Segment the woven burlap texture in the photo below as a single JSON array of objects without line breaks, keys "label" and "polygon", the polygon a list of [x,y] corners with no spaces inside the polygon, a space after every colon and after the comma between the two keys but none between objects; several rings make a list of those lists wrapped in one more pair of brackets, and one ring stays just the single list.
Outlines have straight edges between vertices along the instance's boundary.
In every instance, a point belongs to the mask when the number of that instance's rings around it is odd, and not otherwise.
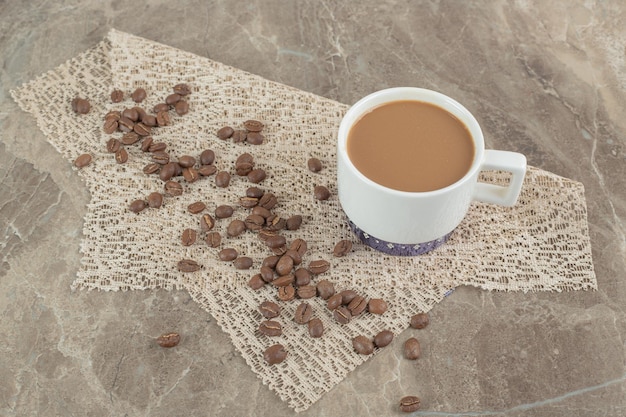
[{"label": "woven burlap texture", "polygon": [[[11,92],[22,109],[33,114],[46,138],[71,162],[82,153],[94,155],[92,164],[75,172],[83,178],[91,193],[81,242],[82,263],[72,289],[128,290],[133,289],[186,289],[199,304],[214,317],[255,373],[297,412],[308,408],[367,358],[352,351],[351,339],[360,333],[371,337],[384,328],[397,334],[407,327],[410,315],[428,311],[458,285],[470,285],[497,291],[555,291],[596,289],[591,253],[583,185],[530,166],[518,204],[512,208],[476,203],[447,243],[431,253],[417,257],[393,257],[380,254],[359,243],[350,231],[336,197],[335,142],[337,128],[347,106],[143,38],[112,30],[104,41],[70,61]],[[294,323],[292,317],[299,300],[282,303],[283,336],[271,338],[259,334],[257,328],[262,318],[256,307],[264,300],[276,300],[276,290],[267,286],[255,292],[246,284],[270,252],[253,231],[229,238],[224,231],[232,218],[245,219],[249,211],[237,205],[251,182],[234,174],[234,160],[246,151],[269,176],[259,185],[279,198],[275,212],[284,217],[299,213],[304,219],[300,230],[283,232],[289,242],[299,237],[309,242],[303,265],[318,258],[330,261],[331,269],[313,280],[329,279],[338,290],[353,289],[369,298],[384,298],[390,309],[381,316],[365,313],[343,326],[336,323],[320,297],[308,300],[327,330],[322,338],[310,338],[305,327]],[[166,142],[173,158],[186,154],[197,157],[203,149],[215,150],[217,168],[233,173],[229,188],[217,188],[213,176],[184,184],[185,192],[180,197],[166,197],[162,207],[135,214],[129,210],[130,202],[164,188],[158,176],[147,176],[142,170],[151,160],[137,145],[127,146],[129,161],[119,165],[105,147],[111,135],[103,133],[103,116],[109,111],[135,106],[127,95],[137,87],[144,87],[149,94],[142,106],[149,110],[172,92],[172,86],[183,81],[191,85],[190,113],[181,117],[172,112],[172,124],[153,130],[153,140]],[[197,200],[206,203],[209,214],[222,203],[236,207],[233,217],[216,221],[223,240],[219,248],[209,248],[201,239],[189,248],[179,241],[184,228],[200,229],[199,214],[190,214],[186,207]],[[223,126],[241,127],[247,118],[264,121],[266,142],[258,146],[217,139],[215,132]],[[231,263],[218,260],[217,251],[231,246],[255,261],[251,270],[236,270]],[[268,366],[261,357],[265,347],[281,342],[290,354],[282,364]],[[86,116],[72,113],[70,102],[76,95],[90,99],[93,108]],[[341,238],[354,241],[353,251],[344,258],[332,257],[332,248]],[[183,274],[177,270],[177,260],[191,258],[203,265],[199,272]],[[333,194],[327,202],[313,199],[313,187],[325,184]],[[311,157],[319,158],[325,167],[319,174],[308,171],[306,161]],[[109,95],[115,87],[126,92],[126,101],[115,105]],[[488,173],[482,179],[492,182],[507,181],[500,173]]]}]

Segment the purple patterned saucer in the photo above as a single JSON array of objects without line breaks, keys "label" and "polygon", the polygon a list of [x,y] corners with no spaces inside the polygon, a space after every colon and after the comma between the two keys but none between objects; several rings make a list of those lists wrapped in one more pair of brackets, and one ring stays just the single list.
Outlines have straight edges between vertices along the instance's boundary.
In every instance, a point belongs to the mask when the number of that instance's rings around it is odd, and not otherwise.
[{"label": "purple patterned saucer", "polygon": [[374,237],[361,230],[352,221],[348,220],[350,227],[363,243],[379,251],[396,256],[414,256],[423,254],[433,250],[445,243],[452,233],[451,232],[440,238],[427,242],[415,244],[401,244],[388,242]]}]

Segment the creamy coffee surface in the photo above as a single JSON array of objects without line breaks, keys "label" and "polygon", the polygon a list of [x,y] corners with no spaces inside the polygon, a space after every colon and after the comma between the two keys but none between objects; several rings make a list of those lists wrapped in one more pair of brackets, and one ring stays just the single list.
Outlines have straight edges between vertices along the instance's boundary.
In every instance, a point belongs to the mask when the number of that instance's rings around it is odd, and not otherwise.
[{"label": "creamy coffee surface", "polygon": [[349,131],[347,142],[348,156],[357,169],[364,175],[373,181],[386,187],[402,191],[415,192],[433,191],[451,185],[460,179],[468,172],[474,158],[475,150],[473,141],[469,131],[463,122],[444,109],[426,102],[407,100],[389,102],[376,107],[358,119]]}]

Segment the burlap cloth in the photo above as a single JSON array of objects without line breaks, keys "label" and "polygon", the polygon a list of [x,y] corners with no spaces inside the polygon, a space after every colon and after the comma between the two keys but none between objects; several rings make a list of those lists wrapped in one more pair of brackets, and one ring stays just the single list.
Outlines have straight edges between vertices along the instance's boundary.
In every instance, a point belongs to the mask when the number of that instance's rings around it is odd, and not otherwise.
[{"label": "burlap cloth", "polygon": [[[92,164],[78,171],[91,192],[81,242],[82,263],[72,289],[128,290],[133,289],[185,289],[214,317],[255,373],[296,411],[305,410],[369,357],[354,354],[350,340],[359,333],[371,337],[384,328],[397,334],[406,328],[411,314],[428,311],[458,285],[470,285],[493,291],[555,291],[596,289],[596,282],[592,262],[583,185],[530,166],[519,202],[513,209],[476,203],[445,246],[420,257],[392,257],[378,253],[359,243],[350,231],[336,197],[335,136],[346,105],[282,85],[207,59],[112,29],[106,40],[75,58],[11,92],[22,109],[33,114],[45,137],[71,162],[83,152],[94,155]],[[306,328],[291,321],[298,300],[282,303],[283,335],[272,339],[257,333],[261,317],[256,308],[264,300],[275,300],[276,291],[268,286],[254,292],[246,283],[270,252],[251,231],[232,239],[226,236],[227,219],[218,221],[216,228],[223,236],[221,248],[213,249],[200,241],[190,247],[181,246],[180,234],[187,227],[199,229],[199,216],[188,213],[186,207],[194,201],[205,201],[210,213],[220,204],[235,205],[251,184],[245,178],[234,175],[229,188],[217,188],[212,176],[186,184],[183,196],[166,198],[163,207],[136,214],[128,210],[129,202],[164,188],[157,176],[146,176],[141,170],[151,159],[136,146],[129,146],[129,163],[117,164],[105,145],[110,136],[102,131],[104,113],[134,105],[130,100],[114,105],[109,96],[114,87],[128,92],[143,86],[148,92],[145,109],[163,101],[176,83],[186,82],[192,86],[189,115],[172,117],[172,124],[154,131],[154,140],[166,142],[174,156],[195,155],[208,148],[215,150],[217,168],[233,172],[235,157],[248,151],[269,176],[260,186],[276,194],[279,202],[275,211],[284,216],[300,213],[304,219],[301,229],[284,233],[288,241],[300,237],[309,242],[304,264],[315,259],[327,259],[332,268],[322,276],[334,282],[337,289],[354,289],[368,297],[386,299],[390,309],[380,317],[366,312],[343,327],[336,323],[320,298],[308,300],[327,329],[322,339],[309,338]],[[260,147],[216,139],[215,132],[224,125],[239,126],[248,118],[264,121],[266,142]],[[217,251],[230,246],[255,260],[252,270],[237,270],[228,262],[217,261]],[[261,354],[266,347],[279,341],[290,351],[286,362],[268,367]],[[70,102],[76,95],[90,99],[93,108],[88,115],[77,115],[71,111]],[[184,274],[177,271],[177,261],[184,258],[196,259],[204,267],[200,272]],[[341,238],[354,241],[353,251],[345,258],[333,258],[332,249]],[[334,194],[327,202],[313,199],[313,187],[325,184]],[[305,161],[317,156],[325,168],[318,174],[308,171]],[[248,210],[238,207],[233,218],[245,219]],[[489,181],[505,181],[496,172]]]}]

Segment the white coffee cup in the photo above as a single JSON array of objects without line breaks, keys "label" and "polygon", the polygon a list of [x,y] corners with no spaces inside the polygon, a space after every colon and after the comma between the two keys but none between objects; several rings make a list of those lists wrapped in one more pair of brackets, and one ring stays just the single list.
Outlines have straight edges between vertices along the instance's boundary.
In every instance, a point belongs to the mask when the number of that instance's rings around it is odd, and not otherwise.
[{"label": "white coffee cup", "polygon": [[[507,206],[514,206],[521,190],[526,170],[526,159],[524,155],[510,151],[485,150],[483,134],[477,121],[467,109],[452,98],[431,90],[409,87],[400,87],[378,91],[363,98],[349,109],[342,120],[338,133],[337,164],[338,198],[353,230],[364,243],[378,250],[395,255],[415,255],[427,252],[442,244],[465,217],[473,200]],[[458,118],[468,129],[474,142],[475,152],[470,169],[463,177],[451,185],[437,190],[424,192],[411,192],[395,190],[376,183],[361,173],[350,160],[347,149],[347,141],[350,130],[362,115],[383,104],[401,100],[410,100],[424,102],[439,106]],[[478,181],[479,173],[484,170],[506,171],[511,173],[511,179],[507,187]]]}]

